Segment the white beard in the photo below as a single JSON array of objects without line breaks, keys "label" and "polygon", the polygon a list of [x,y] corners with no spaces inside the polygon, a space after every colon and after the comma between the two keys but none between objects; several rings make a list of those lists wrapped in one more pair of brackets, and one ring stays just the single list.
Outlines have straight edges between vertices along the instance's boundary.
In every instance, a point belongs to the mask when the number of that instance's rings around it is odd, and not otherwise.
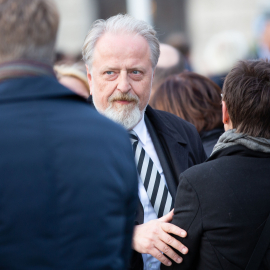
[{"label": "white beard", "polygon": [[[127,94],[119,94],[113,95],[109,97],[108,101],[110,105],[109,106],[105,111],[99,110],[98,106],[96,106],[94,95],[92,96],[93,102],[97,110],[102,114],[108,118],[122,125],[128,130],[130,130],[138,124],[138,123],[142,118],[145,111],[145,109],[141,110],[140,112],[139,105],[139,99],[137,96],[133,95],[128,92]],[[114,101],[118,99],[120,99],[118,100],[124,99],[132,101],[130,104],[122,105],[123,104],[118,104]]]},{"label": "white beard", "polygon": [[[138,106],[133,104],[124,105],[120,105],[116,110],[113,108],[111,103],[110,106],[104,111],[104,115],[110,119],[124,126],[127,130],[131,130],[141,119],[143,115],[144,111],[142,112],[140,111]],[[134,107],[133,109],[131,108]]]}]

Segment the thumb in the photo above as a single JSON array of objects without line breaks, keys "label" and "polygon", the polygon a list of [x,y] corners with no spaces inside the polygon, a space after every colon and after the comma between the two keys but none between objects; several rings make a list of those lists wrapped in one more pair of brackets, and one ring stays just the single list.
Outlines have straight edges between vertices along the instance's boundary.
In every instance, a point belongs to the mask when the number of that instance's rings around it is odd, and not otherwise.
[{"label": "thumb", "polygon": [[169,213],[158,219],[161,221],[166,222],[170,222],[172,220],[174,213],[174,209],[172,209]]}]

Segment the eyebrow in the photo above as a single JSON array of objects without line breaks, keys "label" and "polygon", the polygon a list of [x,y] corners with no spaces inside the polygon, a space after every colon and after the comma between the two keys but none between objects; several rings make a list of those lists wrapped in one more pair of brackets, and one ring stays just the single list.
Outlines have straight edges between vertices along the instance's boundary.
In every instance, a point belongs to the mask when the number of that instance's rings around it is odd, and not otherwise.
[{"label": "eyebrow", "polygon": [[106,71],[111,71],[109,70],[113,71],[118,69],[117,68],[113,68],[108,66],[105,66],[101,68],[100,71],[102,73]]},{"label": "eyebrow", "polygon": [[136,66],[132,68],[127,69],[130,70],[141,70],[145,72],[145,68],[144,68],[141,66]]},{"label": "eyebrow", "polygon": [[[119,70],[120,68],[108,66],[105,66],[102,68],[101,69],[102,72],[108,70]],[[145,68],[144,68],[141,66],[135,66],[131,68],[127,68],[128,72],[130,70],[143,70],[141,71],[145,72]]]},{"label": "eyebrow", "polygon": [[103,68],[102,66],[102,70],[106,70],[111,69],[109,70],[115,69],[119,69],[117,68],[108,66],[104,66]]}]

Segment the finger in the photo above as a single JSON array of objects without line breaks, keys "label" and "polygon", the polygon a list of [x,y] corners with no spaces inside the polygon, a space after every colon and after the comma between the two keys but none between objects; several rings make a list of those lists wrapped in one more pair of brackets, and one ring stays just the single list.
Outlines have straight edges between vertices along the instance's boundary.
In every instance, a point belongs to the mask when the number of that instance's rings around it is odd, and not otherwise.
[{"label": "finger", "polygon": [[181,257],[171,248],[163,242],[162,241],[158,241],[160,242],[157,242],[155,246],[156,246],[156,248],[165,254],[170,258],[176,262],[177,263],[181,263],[183,261],[182,257]]},{"label": "finger", "polygon": [[163,222],[161,225],[161,227],[165,232],[173,234],[181,237],[184,238],[187,236],[187,232],[179,227],[173,224]]},{"label": "finger", "polygon": [[171,266],[172,265],[171,261],[156,248],[152,250],[151,255],[161,262],[162,263],[167,266]]},{"label": "finger", "polygon": [[174,209],[172,209],[169,213],[158,219],[161,221],[166,222],[170,222],[172,220],[174,213]]},{"label": "finger", "polygon": [[[161,240],[166,244],[174,248],[183,254],[187,254],[188,252],[188,248],[185,246],[179,241],[172,236],[167,233],[163,231],[164,232],[160,232],[159,236],[160,240]],[[169,255],[168,256],[171,258]]]}]

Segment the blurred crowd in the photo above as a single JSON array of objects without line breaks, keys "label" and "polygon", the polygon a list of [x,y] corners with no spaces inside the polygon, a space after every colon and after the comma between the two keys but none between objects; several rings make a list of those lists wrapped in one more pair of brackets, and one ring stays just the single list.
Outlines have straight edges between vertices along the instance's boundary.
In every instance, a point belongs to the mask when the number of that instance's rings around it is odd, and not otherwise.
[{"label": "blurred crowd", "polygon": [[54,52],[59,22],[59,13],[53,0],[0,0],[0,127],[0,269],[42,269],[147,270],[184,269],[263,270],[270,269],[270,181],[270,13],[263,13],[255,22],[256,41],[251,49],[242,34],[236,31],[222,32],[212,37],[202,52],[205,64],[204,74],[196,73],[191,55],[192,45],[184,33],[170,33],[164,43],[160,43],[152,26],[127,14],[118,14],[107,19],[95,21],[86,37],[80,54],[72,56]]},{"label": "blurred crowd", "polygon": [[[205,48],[202,48],[203,57],[205,65],[204,75],[197,74],[193,68],[191,54],[192,45],[185,34],[182,32],[167,33],[166,43],[160,43],[160,55],[158,63],[156,67],[149,104],[154,108],[172,113],[182,118],[195,125],[201,137],[207,156],[210,156],[214,146],[220,135],[224,132],[221,119],[221,104],[219,99],[222,89],[225,77],[237,61],[248,59],[268,59],[270,56],[270,12],[267,11],[258,16],[254,24],[253,32],[255,33],[254,44],[250,47],[242,33],[238,31],[226,31],[215,35],[208,42]],[[88,98],[90,94],[87,80],[86,71],[80,52],[77,56],[73,56],[59,52],[57,52],[55,58],[55,69],[59,81],[83,97]]]}]

